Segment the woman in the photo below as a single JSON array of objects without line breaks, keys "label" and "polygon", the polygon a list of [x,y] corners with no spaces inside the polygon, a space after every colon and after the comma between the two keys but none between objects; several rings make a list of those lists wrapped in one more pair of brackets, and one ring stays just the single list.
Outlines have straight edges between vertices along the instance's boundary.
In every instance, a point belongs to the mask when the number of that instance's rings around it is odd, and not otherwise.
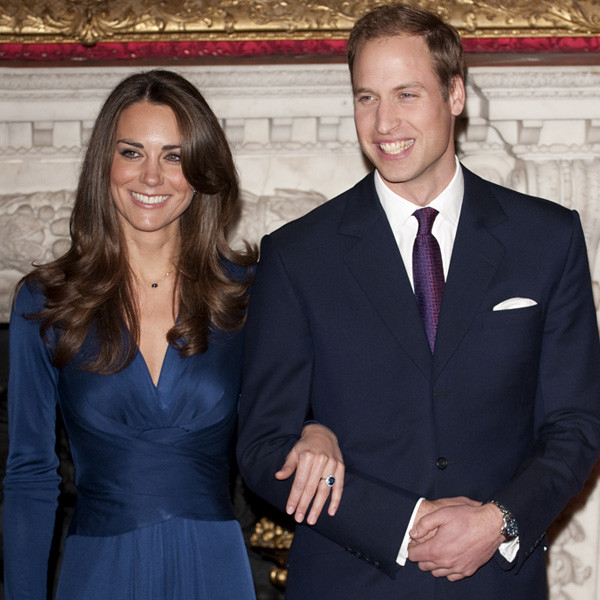
[{"label": "woman", "polygon": [[[216,118],[195,86],[172,72],[157,70],[126,77],[108,96],[91,133],[71,217],[71,247],[64,256],[31,272],[20,285],[10,324],[9,430],[10,450],[5,481],[5,598],[45,598],[48,557],[53,530],[58,481],[54,439],[55,409],[59,405],[69,437],[76,472],[77,504],[66,542],[57,593],[57,599],[254,599],[251,576],[239,525],[233,518],[229,497],[229,471],[239,389],[243,321],[255,250],[236,252],[228,246],[225,233],[237,210],[238,184],[229,146]],[[292,496],[303,505],[325,471],[343,475],[335,438],[308,424],[297,451],[309,458],[296,457],[285,476],[299,466]],[[314,504],[320,509],[329,491],[325,485],[318,485]]]}]

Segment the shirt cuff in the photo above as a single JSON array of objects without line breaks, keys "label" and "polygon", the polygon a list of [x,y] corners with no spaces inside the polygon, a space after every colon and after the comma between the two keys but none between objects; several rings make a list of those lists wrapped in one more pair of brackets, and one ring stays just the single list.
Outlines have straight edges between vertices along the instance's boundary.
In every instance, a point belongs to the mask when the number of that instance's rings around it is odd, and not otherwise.
[{"label": "shirt cuff", "polygon": [[513,562],[518,552],[520,546],[519,537],[517,537],[503,543],[499,546],[498,550],[503,557],[509,562]]},{"label": "shirt cuff", "polygon": [[398,553],[396,561],[399,566],[404,566],[408,557],[408,545],[410,541],[410,537],[409,533],[412,528],[419,508],[424,499],[425,498],[420,498],[417,502],[414,508],[403,538],[401,546]]}]

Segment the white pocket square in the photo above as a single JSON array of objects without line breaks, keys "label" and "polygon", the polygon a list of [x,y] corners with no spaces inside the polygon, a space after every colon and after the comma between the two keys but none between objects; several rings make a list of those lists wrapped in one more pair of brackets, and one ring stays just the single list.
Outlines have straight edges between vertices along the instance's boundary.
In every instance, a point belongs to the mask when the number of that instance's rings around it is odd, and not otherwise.
[{"label": "white pocket square", "polygon": [[493,307],[493,311],[508,310],[522,308],[537,305],[537,302],[532,299],[528,298],[514,297],[515,298],[510,298],[500,303]]}]

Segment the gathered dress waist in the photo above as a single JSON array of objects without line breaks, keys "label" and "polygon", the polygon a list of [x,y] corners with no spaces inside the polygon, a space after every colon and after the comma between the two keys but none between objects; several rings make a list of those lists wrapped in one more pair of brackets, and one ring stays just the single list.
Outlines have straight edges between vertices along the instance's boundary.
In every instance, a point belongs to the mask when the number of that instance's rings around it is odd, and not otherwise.
[{"label": "gathered dress waist", "polygon": [[62,407],[76,469],[77,500],[69,534],[96,536],[116,535],[176,517],[204,520],[229,520],[234,518],[230,495],[229,470],[235,419],[232,415],[204,429],[192,431],[179,427],[170,427],[132,432],[125,427],[108,432],[81,419],[66,407]]}]

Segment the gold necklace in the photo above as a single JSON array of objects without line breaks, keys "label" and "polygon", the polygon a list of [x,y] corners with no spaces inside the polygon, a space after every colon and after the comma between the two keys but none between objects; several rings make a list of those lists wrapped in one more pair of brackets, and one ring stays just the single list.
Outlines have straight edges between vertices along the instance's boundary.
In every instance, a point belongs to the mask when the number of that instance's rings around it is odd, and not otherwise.
[{"label": "gold necklace", "polygon": [[134,273],[135,278],[139,281],[143,282],[144,283],[152,288],[157,288],[159,284],[166,280],[168,276],[173,272],[169,271],[163,275],[160,279],[153,282],[149,282]]}]

